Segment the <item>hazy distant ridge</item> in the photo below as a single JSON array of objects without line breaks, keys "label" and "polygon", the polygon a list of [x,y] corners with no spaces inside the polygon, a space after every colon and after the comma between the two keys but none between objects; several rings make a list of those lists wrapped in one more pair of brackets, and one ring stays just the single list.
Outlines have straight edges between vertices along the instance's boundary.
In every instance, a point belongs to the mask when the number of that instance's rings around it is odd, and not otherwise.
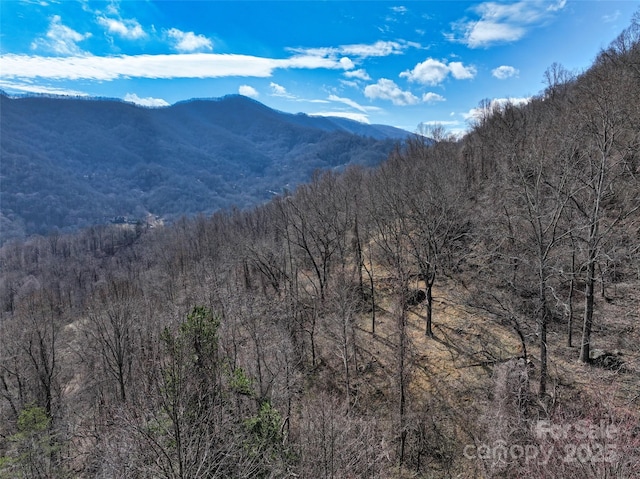
[{"label": "hazy distant ridge", "polygon": [[410,135],[406,131],[382,125],[368,125],[341,118],[316,117],[275,111],[256,101],[237,95],[211,100],[193,100],[158,109],[145,108],[117,100],[40,97],[11,98],[0,94],[1,122],[1,181],[0,240],[27,234],[47,232],[53,228],[68,229],[104,222],[116,217],[143,218],[149,213],[164,216],[209,212],[222,207],[253,205],[286,188],[308,179],[315,169],[343,167],[348,164],[374,165],[386,158],[396,141]]}]

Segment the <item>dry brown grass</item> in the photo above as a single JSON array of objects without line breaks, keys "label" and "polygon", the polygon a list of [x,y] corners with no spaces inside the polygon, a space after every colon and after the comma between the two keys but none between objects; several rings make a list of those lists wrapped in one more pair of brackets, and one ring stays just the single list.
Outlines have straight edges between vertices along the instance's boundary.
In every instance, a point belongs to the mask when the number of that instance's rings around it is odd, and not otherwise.
[{"label": "dry brown grass", "polygon": [[[433,328],[435,338],[425,336],[425,317],[424,304],[409,308],[407,315],[407,332],[409,340],[410,374],[410,402],[416,409],[433,407],[435,401],[445,408],[458,426],[457,435],[461,445],[480,431],[476,420],[491,407],[492,375],[495,365],[522,355],[522,348],[518,337],[510,325],[501,324],[487,315],[484,311],[470,306],[462,288],[451,282],[446,282],[434,289]],[[625,366],[623,370],[613,371],[578,362],[580,317],[575,320],[574,347],[566,347],[565,323],[552,323],[549,334],[549,387],[551,399],[534,404],[533,414],[542,417],[553,413],[553,408],[569,405],[577,407],[577,398],[584,404],[602,402],[603,394],[610,400],[607,407],[636,412],[635,417],[640,419],[640,310],[636,298],[640,298],[637,286],[619,285],[609,293],[610,299],[597,301],[597,325],[593,335],[593,348],[621,351]],[[372,403],[387,401],[396,385],[393,378],[397,370],[395,351],[398,343],[396,301],[388,287],[378,290],[378,307],[375,334],[371,334],[370,315],[362,313],[358,320],[358,340],[360,348],[370,360],[368,368],[364,368],[358,380],[364,398],[370,396]],[[527,343],[528,355],[534,358],[531,374],[532,393],[536,393],[538,346]],[[477,472],[470,473],[471,464],[461,460],[456,469],[460,477],[480,477]]]}]

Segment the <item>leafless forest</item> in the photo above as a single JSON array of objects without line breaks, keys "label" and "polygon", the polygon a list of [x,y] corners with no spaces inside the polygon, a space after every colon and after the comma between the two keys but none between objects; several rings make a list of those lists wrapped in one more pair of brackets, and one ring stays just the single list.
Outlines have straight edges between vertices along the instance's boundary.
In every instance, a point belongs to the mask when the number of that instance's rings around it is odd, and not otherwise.
[{"label": "leafless forest", "polygon": [[633,23],[579,75],[552,64],[544,74],[545,89],[526,106],[480,104],[481,115],[463,139],[450,138],[439,127],[415,136],[376,169],[352,168],[342,173],[318,173],[310,183],[249,211],[225,211],[152,228],[128,225],[97,226],[74,234],[40,236],[6,244],[0,252],[0,478],[380,478],[439,477],[640,478],[640,13]]}]

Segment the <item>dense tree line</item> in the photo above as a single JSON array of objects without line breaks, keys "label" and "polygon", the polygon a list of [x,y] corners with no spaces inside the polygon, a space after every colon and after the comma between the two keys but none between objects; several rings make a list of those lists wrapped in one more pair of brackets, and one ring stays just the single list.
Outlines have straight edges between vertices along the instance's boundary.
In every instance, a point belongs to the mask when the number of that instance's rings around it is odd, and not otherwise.
[{"label": "dense tree line", "polygon": [[[309,183],[252,210],[227,210],[154,228],[129,225],[96,226],[75,234],[58,234],[5,244],[1,251],[0,318],[0,477],[525,477],[631,477],[640,473],[638,426],[638,364],[637,293],[640,288],[640,31],[638,18],[597,58],[592,68],[577,76],[555,64],[546,71],[547,89],[524,106],[481,104],[483,113],[463,139],[448,137],[440,127],[422,132],[397,148],[380,168],[318,173]],[[579,420],[598,422],[604,418],[617,427],[616,455],[612,460],[571,465],[556,454],[546,463],[492,455],[468,457],[469,446],[494,444],[566,447],[561,439],[532,433],[539,418],[570,425]],[[593,345],[609,347],[614,340],[626,363],[613,369],[596,361]],[[437,301],[454,303],[467,324],[454,330]],[[429,353],[443,348],[457,366],[443,371]],[[612,380],[631,385],[604,400],[600,394]],[[589,380],[566,386],[573,373]],[[500,341],[518,343],[515,354]],[[620,317],[606,318],[604,311],[615,311]]]}]

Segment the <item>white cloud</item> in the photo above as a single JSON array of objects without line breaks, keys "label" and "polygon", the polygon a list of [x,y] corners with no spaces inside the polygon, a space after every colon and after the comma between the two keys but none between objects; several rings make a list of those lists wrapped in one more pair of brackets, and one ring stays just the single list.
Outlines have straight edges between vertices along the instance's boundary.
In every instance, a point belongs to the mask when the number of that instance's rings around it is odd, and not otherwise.
[{"label": "white cloud", "polygon": [[98,17],[97,22],[107,30],[111,34],[116,34],[123,38],[132,40],[142,38],[146,36],[146,34],[139,23],[134,19],[121,20],[104,17]]},{"label": "white cloud", "polygon": [[297,55],[288,59],[280,60],[271,60],[277,64],[276,68],[294,68],[313,69],[317,68],[338,69],[345,70],[345,63],[333,58],[326,58],[310,55]]},{"label": "white cloud", "polygon": [[331,101],[343,103],[349,106],[362,112],[366,112],[368,110],[367,109],[356,102],[348,98],[340,97],[337,96],[332,94],[327,98]]},{"label": "white cloud", "polygon": [[348,78],[354,78],[362,80],[367,81],[371,80],[371,78],[367,72],[363,69],[356,69],[358,70],[353,70],[344,72],[344,76]]},{"label": "white cloud", "polygon": [[[107,14],[119,16],[120,15],[119,8],[119,2],[117,1],[112,0],[106,7]],[[88,5],[85,4],[85,8],[88,10]]]},{"label": "white cloud", "polygon": [[390,100],[395,105],[401,106],[417,104],[420,100],[409,91],[404,91],[390,79],[382,78],[375,84],[369,85],[365,87],[364,93],[367,98],[374,99],[379,99]]},{"label": "white cloud", "polygon": [[289,93],[284,86],[278,84],[274,82],[271,82],[269,86],[270,86],[271,90],[271,95],[273,96],[286,98],[293,99],[295,98],[295,96]]},{"label": "white cloud", "polygon": [[276,83],[272,82],[270,84],[270,88],[272,89],[272,93],[276,95],[287,95],[286,88]]},{"label": "white cloud", "polygon": [[334,117],[345,118],[367,124],[370,124],[370,121],[367,115],[362,113],[348,112],[336,112],[328,111],[326,112],[317,112],[308,114],[311,116]]},{"label": "white cloud", "polygon": [[449,65],[449,69],[451,73],[454,78],[459,80],[466,79],[473,79],[477,72],[476,67],[472,66],[465,67],[461,62],[450,62]]},{"label": "white cloud", "polygon": [[257,90],[251,86],[247,85],[241,85],[238,90],[239,94],[245,96],[249,97],[256,98],[260,95],[259,94]]},{"label": "white cloud", "polygon": [[201,34],[196,35],[194,32],[184,32],[176,28],[172,28],[167,31],[167,35],[174,41],[174,48],[180,52],[193,52],[213,49],[213,44],[211,40]]},{"label": "white cloud", "polygon": [[359,89],[359,85],[360,86],[357,82],[353,81],[343,80],[341,78],[340,82],[342,85],[347,87]]},{"label": "white cloud", "polygon": [[474,48],[490,45],[496,43],[507,43],[517,41],[525,35],[526,31],[524,27],[505,24],[489,21],[479,21],[470,30],[466,38],[466,42],[469,47]]},{"label": "white cloud", "polygon": [[400,77],[405,77],[412,81],[418,82],[426,84],[436,85],[442,82],[446,78],[449,73],[449,68],[445,63],[429,58],[423,62],[419,63],[410,71],[408,70],[404,72],[400,73]]},{"label": "white cloud", "polygon": [[33,93],[51,95],[74,96],[79,96],[84,97],[89,96],[87,93],[75,90],[63,88],[52,87],[44,85],[30,84],[26,83],[12,82],[0,80],[0,88],[8,92],[16,92]]},{"label": "white cloud", "polygon": [[403,41],[378,41],[372,44],[353,44],[334,47],[306,48],[289,48],[289,51],[306,56],[313,56],[326,58],[349,57],[354,57],[360,60],[373,57],[384,57],[392,55],[402,54],[408,47],[419,47],[419,44]]},{"label": "white cloud", "polygon": [[423,94],[422,101],[426,103],[430,103],[446,101],[446,99],[442,96],[436,93],[432,92],[428,92],[428,93]]},{"label": "white cloud", "polygon": [[532,99],[529,97],[514,97],[512,98],[493,98],[486,106],[486,108],[480,107],[472,108],[467,112],[462,114],[464,119],[470,121],[476,121],[482,119],[485,115],[490,114],[496,109],[500,110],[509,104],[517,106],[526,104]]},{"label": "white cloud", "polygon": [[417,64],[412,70],[408,70],[400,73],[400,77],[405,77],[410,81],[430,85],[437,85],[443,82],[450,73],[456,79],[469,79],[474,78],[477,72],[474,66],[465,66],[460,62],[451,62],[450,64],[431,58],[429,58],[423,62]]},{"label": "white cloud", "polygon": [[62,24],[61,18],[58,14],[51,17],[49,27],[44,37],[40,37],[32,42],[31,47],[34,50],[42,49],[49,52],[59,55],[82,55],[84,53],[77,44],[78,43],[91,37],[91,33],[86,33],[82,34]]},{"label": "white cloud", "polygon": [[383,57],[391,55],[403,53],[407,47],[406,43],[402,44],[398,42],[390,41],[378,41],[373,44],[359,44],[345,45],[340,47],[339,50],[343,55],[352,55],[360,58],[379,57]]},{"label": "white cloud", "polygon": [[340,65],[346,70],[350,70],[354,68],[355,66],[353,62],[347,57],[342,57],[339,61]]},{"label": "white cloud", "polygon": [[558,11],[562,9],[566,6],[566,0],[557,0],[556,3],[553,3],[547,7],[547,11],[554,12]]},{"label": "white cloud", "polygon": [[447,35],[450,40],[461,42],[471,48],[488,47],[496,44],[513,42],[522,38],[530,28],[544,24],[553,18],[555,14],[566,6],[566,0],[560,0],[551,4],[545,0],[521,0],[514,3],[500,3],[491,1],[478,4],[474,9],[479,18],[474,20],[464,19],[453,25],[454,33]]},{"label": "white cloud", "polygon": [[502,65],[492,70],[492,75],[496,78],[501,80],[506,79],[513,77],[517,77],[519,74],[519,70],[511,66]]},{"label": "white cloud", "polygon": [[391,7],[391,10],[396,13],[403,14],[407,12],[409,10],[404,6],[393,6],[395,7]]},{"label": "white cloud", "polygon": [[124,98],[124,101],[147,107],[165,107],[170,105],[163,99],[150,97],[142,98],[137,95],[138,94],[127,93]]},{"label": "white cloud", "polygon": [[134,78],[169,79],[176,78],[216,78],[233,76],[246,77],[270,77],[275,69],[344,69],[339,61],[313,56],[296,56],[286,59],[276,59],[243,55],[203,53],[189,54],[133,55],[107,56],[109,57],[91,56],[52,57],[11,54],[0,55],[0,69],[4,78],[42,78],[75,80],[80,79],[107,81],[125,77]]}]

